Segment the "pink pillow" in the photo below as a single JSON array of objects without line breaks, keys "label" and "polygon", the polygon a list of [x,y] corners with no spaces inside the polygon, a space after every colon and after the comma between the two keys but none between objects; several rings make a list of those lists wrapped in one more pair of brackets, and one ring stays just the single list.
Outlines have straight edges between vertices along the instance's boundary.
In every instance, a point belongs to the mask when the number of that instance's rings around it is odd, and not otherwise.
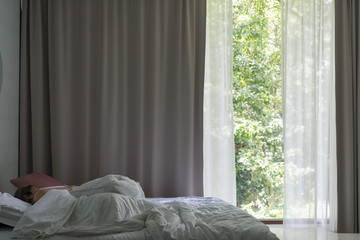
[{"label": "pink pillow", "polygon": [[30,173],[32,174],[25,175],[18,178],[12,179],[10,181],[12,184],[18,188],[30,185],[34,186],[38,188],[48,187],[57,186],[64,186],[64,184],[57,180],[47,175],[40,173]]}]

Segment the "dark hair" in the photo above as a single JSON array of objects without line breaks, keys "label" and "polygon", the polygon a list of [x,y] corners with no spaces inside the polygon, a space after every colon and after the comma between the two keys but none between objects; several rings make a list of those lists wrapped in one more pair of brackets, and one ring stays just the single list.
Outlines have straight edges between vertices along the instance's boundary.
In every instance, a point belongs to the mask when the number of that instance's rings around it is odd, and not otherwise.
[{"label": "dark hair", "polygon": [[24,196],[31,196],[32,194],[31,190],[32,186],[33,185],[27,185],[29,186],[22,187],[18,189],[17,190],[14,195],[14,197],[15,197],[31,204],[32,204],[33,200],[34,199],[27,197],[27,198]]}]

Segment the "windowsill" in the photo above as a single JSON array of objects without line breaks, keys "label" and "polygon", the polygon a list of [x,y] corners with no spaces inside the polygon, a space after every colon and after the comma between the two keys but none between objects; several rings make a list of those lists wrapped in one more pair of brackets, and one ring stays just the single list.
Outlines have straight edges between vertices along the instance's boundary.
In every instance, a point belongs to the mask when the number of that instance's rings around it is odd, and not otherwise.
[{"label": "windowsill", "polygon": [[261,222],[267,225],[279,224],[283,224],[283,219],[260,219]]}]

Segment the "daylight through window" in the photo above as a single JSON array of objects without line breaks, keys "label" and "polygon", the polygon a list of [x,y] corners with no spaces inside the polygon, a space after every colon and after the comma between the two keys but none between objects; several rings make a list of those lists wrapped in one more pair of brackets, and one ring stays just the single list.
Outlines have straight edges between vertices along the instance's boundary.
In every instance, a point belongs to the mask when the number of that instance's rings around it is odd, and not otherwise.
[{"label": "daylight through window", "polygon": [[284,172],[283,139],[281,65],[281,15],[280,0],[233,0],[233,93],[235,136],[237,195],[237,205],[260,219],[283,218],[283,180]]}]

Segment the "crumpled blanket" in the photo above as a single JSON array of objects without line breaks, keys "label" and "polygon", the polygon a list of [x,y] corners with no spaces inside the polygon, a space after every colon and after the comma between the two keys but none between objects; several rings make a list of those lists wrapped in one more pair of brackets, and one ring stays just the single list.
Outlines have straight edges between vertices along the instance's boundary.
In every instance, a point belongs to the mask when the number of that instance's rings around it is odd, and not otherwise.
[{"label": "crumpled blanket", "polygon": [[145,197],[143,190],[139,183],[125,176],[119,175],[109,175],[87,182],[81,185],[71,192],[72,195],[76,197],[86,196],[90,196],[99,193],[117,193],[135,198],[139,198],[144,199]]},{"label": "crumpled blanket", "polygon": [[[78,192],[74,194],[64,190],[51,190],[35,204],[27,209],[13,231],[13,237],[18,238],[33,239],[55,235],[76,236],[93,236],[128,232],[143,231],[146,239],[177,239],[181,240],[192,239],[217,240],[221,239],[264,240],[274,240],[278,239],[267,227],[248,214],[235,207],[228,204],[223,204],[211,206],[203,206],[195,208],[186,202],[175,201],[164,203],[150,201],[143,198],[143,192],[139,190],[137,183],[129,179],[115,176],[107,176],[84,186],[80,186]],[[103,187],[111,183],[117,186],[106,192]],[[125,193],[132,196],[124,195]]]}]

